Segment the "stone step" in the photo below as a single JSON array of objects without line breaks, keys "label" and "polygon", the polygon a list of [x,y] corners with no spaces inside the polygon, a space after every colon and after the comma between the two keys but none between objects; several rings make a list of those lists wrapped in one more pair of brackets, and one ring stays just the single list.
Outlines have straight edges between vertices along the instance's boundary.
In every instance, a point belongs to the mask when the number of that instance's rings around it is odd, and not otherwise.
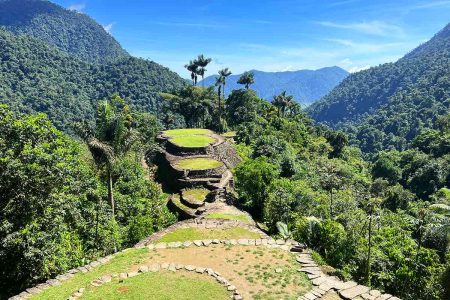
[{"label": "stone step", "polygon": [[196,209],[191,208],[183,204],[181,201],[179,194],[173,194],[170,198],[168,202],[168,207],[172,210],[178,213],[181,218],[184,219],[195,218],[196,216]]}]

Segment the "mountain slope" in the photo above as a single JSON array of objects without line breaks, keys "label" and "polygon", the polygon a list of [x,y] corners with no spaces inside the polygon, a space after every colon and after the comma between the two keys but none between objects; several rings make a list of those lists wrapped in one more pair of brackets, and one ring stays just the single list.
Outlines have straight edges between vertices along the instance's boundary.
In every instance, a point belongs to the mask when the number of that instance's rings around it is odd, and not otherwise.
[{"label": "mountain slope", "polygon": [[[291,95],[301,104],[308,105],[322,97],[343,80],[348,74],[348,72],[338,67],[330,67],[316,70],[305,70],[282,72],[266,72],[254,70],[255,83],[250,87],[256,91],[259,97],[270,101],[274,95],[277,95],[284,91]],[[242,88],[242,86],[236,83],[240,75],[232,75],[227,78],[227,83],[225,89],[227,95],[234,89]],[[216,75],[205,77],[204,84],[208,86],[214,84]]]},{"label": "mountain slope", "polygon": [[437,117],[447,112],[450,106],[450,24],[426,43],[420,46],[396,62],[381,65],[367,70],[352,74],[326,96],[307,109],[310,114],[316,121],[344,130],[350,134],[353,141],[357,144],[366,152],[373,152],[386,148],[405,149],[421,129],[427,127],[432,127]]},{"label": "mountain slope", "polygon": [[27,34],[41,40],[83,60],[89,62],[106,62],[118,59],[129,55],[112,36],[105,31],[101,25],[97,23],[87,15],[73,11],[68,10],[50,2],[42,0],[0,0],[0,26],[4,26],[7,30],[17,33]]},{"label": "mountain slope", "polygon": [[126,99],[136,110],[155,112],[157,108],[157,101],[159,92],[177,89],[184,85],[186,81],[175,73],[152,61],[130,57],[121,58],[113,62],[102,64],[89,64],[73,57],[41,41],[25,35],[16,35],[0,28],[0,85],[0,103],[9,104],[13,110],[29,113],[34,112],[45,112],[58,128],[70,131],[72,122],[80,119],[92,120],[97,100],[107,97],[116,92]]}]

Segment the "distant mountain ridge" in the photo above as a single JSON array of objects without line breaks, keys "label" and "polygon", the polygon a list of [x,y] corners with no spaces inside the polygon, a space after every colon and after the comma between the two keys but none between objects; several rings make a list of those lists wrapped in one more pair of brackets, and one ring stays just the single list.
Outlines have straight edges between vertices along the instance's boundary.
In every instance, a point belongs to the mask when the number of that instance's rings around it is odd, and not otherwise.
[{"label": "distant mountain ridge", "polygon": [[69,10],[48,1],[42,0],[0,0],[0,26],[4,26],[9,31],[20,34],[26,34],[43,41],[69,54],[88,62],[109,62],[129,55],[111,35],[105,31],[103,27],[85,14]]},{"label": "distant mountain ridge", "polygon": [[437,117],[448,112],[450,107],[450,23],[427,42],[416,48],[394,63],[388,63],[353,74],[347,78],[327,95],[307,109],[310,115],[317,121],[346,131],[357,145],[365,152],[374,152],[384,149],[396,149],[401,150],[407,148],[411,140],[424,128],[433,127]]},{"label": "distant mountain ridge", "polygon": [[[290,95],[294,96],[295,100],[304,105],[308,105],[319,99],[326,94],[350,74],[341,68],[336,67],[329,67],[316,70],[307,70],[276,72],[265,72],[256,70],[252,70],[255,77],[255,83],[250,86],[257,92],[258,96],[269,101],[275,96],[285,91]],[[243,86],[236,83],[241,74],[228,76],[224,94],[228,95],[233,89],[241,89]],[[211,75],[204,79],[204,82],[200,82],[199,85],[205,84],[207,86],[214,85],[216,75]]]}]

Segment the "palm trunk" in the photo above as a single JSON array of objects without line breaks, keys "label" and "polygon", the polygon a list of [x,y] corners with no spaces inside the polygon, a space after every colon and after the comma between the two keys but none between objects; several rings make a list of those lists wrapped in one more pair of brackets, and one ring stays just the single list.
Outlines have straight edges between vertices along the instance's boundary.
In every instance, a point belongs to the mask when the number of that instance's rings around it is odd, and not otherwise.
[{"label": "palm trunk", "polygon": [[371,210],[369,218],[369,225],[368,244],[368,248],[367,263],[366,274],[367,282],[368,286],[370,286],[371,276],[370,278],[371,266],[371,260],[372,236],[372,221],[373,211]]},{"label": "palm trunk", "polygon": [[108,170],[108,200],[110,204],[112,212],[112,216],[114,219],[115,213],[115,205],[113,193],[113,186],[112,173],[109,167]]},{"label": "palm trunk", "polygon": [[333,188],[331,188],[330,193],[330,219],[332,218],[333,212]]}]

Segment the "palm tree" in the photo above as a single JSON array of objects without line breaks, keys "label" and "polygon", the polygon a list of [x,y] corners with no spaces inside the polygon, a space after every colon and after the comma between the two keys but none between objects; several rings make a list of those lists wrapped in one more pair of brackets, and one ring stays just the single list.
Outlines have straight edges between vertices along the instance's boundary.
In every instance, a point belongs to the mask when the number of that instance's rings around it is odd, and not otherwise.
[{"label": "palm tree", "polygon": [[218,71],[219,76],[222,76],[223,78],[223,88],[222,86],[223,99],[225,99],[225,92],[226,78],[232,74],[232,72],[227,68],[225,68]]},{"label": "palm tree", "polygon": [[254,83],[254,73],[252,72],[246,71],[248,72],[244,72],[240,77],[237,82],[238,84],[242,84],[246,86],[244,87],[248,90],[250,85]]},{"label": "palm tree", "polygon": [[184,66],[187,70],[191,72],[191,79],[193,83],[194,87],[197,83],[197,79],[198,65],[195,63],[196,62],[191,60],[189,63]]},{"label": "palm tree", "polygon": [[215,77],[216,81],[215,82],[215,86],[219,87],[218,88],[218,104],[219,120],[220,122],[221,114],[221,91],[224,87],[225,77],[221,75]]},{"label": "palm tree", "polygon": [[204,83],[203,81],[205,72],[208,71],[204,68],[213,60],[210,58],[205,58],[203,54],[199,54],[201,55],[198,55],[197,59],[194,60],[194,63],[197,67],[197,74],[201,76],[202,78],[202,84],[204,87]]},{"label": "palm tree", "polygon": [[115,161],[121,156],[128,152],[133,144],[137,139],[137,135],[136,131],[132,129],[132,119],[130,111],[124,100],[117,95],[113,95],[111,99],[102,101],[98,105],[96,117],[96,126],[93,131],[86,122],[77,124],[76,130],[78,134],[86,143],[92,155],[94,161],[99,169],[105,169],[107,178],[108,196],[108,201],[111,207],[113,219],[115,215],[115,204],[113,192],[113,187],[112,168]]},{"label": "palm tree", "polygon": [[283,102],[281,96],[282,95],[276,95],[278,96],[273,96],[273,101],[272,99],[271,104],[277,108],[278,116],[279,118],[281,114],[281,108],[283,104]]}]

